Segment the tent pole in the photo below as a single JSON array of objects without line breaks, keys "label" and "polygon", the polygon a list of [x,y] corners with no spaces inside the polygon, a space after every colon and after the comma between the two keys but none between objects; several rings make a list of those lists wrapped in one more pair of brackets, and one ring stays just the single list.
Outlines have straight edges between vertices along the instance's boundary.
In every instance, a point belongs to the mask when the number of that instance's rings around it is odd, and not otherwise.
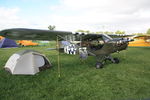
[{"label": "tent pole", "polygon": [[57,41],[56,47],[58,51],[57,58],[58,71],[58,77],[60,78],[61,77],[60,68],[60,56],[59,47],[60,49],[59,42],[59,37],[57,35],[56,43]]}]

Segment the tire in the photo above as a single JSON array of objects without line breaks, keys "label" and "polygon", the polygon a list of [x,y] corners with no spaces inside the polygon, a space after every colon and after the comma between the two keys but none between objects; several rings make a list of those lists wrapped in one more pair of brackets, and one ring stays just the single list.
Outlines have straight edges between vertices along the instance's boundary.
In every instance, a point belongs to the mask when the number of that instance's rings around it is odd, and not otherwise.
[{"label": "tire", "polygon": [[117,58],[112,59],[115,61],[113,62],[117,64],[121,61]]},{"label": "tire", "polygon": [[96,65],[96,69],[98,69],[103,68],[103,64],[99,62],[97,62]]}]

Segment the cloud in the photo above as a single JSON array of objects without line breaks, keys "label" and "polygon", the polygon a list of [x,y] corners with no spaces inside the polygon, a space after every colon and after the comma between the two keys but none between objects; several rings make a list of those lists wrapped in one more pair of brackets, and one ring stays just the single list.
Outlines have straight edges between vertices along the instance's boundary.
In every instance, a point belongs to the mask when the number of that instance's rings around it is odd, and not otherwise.
[{"label": "cloud", "polygon": [[[150,16],[150,1],[148,0],[58,0],[61,2],[53,4],[50,4],[49,10],[45,9],[42,9],[42,7],[36,8],[38,13],[36,13],[32,14],[32,10],[36,10],[30,7],[31,12],[19,7],[13,8],[0,7],[0,29],[19,27],[35,28],[46,29],[50,25],[56,25],[56,29],[60,30],[71,31],[75,31],[79,29],[82,29],[94,31],[104,31],[102,30],[113,31],[122,30],[128,32],[126,33],[141,32],[146,32],[149,27],[150,29],[150,20],[149,22]],[[28,2],[30,1],[28,0],[22,0]],[[35,2],[37,1],[33,0],[31,0]],[[40,12],[43,11],[44,13]],[[29,14],[27,13],[30,12]],[[36,14],[35,16],[33,15]]]},{"label": "cloud", "polygon": [[17,15],[20,10],[19,8],[10,8],[0,7],[0,29],[11,28],[12,28],[20,26],[24,26],[29,25],[27,24],[29,23],[24,20],[20,19],[18,15]]},{"label": "cloud", "polygon": [[[85,29],[92,29],[96,31],[104,30],[103,29],[103,27],[106,26],[108,30],[112,31],[119,30],[124,30],[128,32],[128,33],[137,32],[145,32],[149,27],[150,29],[150,20],[149,22],[150,14],[150,2],[147,0],[61,0],[61,1],[60,5],[56,5],[51,7],[51,10],[55,12],[55,13],[50,15],[51,18],[55,24],[59,26],[63,26],[65,24],[69,26],[70,25],[72,25],[72,29],[76,30],[77,29],[83,29],[82,26],[86,26],[87,28]],[[99,30],[98,28],[99,26]]]},{"label": "cloud", "polygon": [[32,23],[29,21],[25,19],[22,19],[19,15],[20,9],[18,8],[12,8],[0,7],[0,27],[1,31],[2,29],[15,28],[21,27],[19,28],[28,27],[34,27],[35,26],[34,23]]}]

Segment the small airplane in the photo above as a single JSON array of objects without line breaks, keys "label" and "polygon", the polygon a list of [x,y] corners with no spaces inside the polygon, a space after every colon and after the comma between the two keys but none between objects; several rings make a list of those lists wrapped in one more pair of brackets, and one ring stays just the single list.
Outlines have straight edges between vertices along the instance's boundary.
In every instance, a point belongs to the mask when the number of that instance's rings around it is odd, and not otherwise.
[{"label": "small airplane", "polygon": [[145,35],[147,34],[143,35],[137,35],[133,36],[134,40],[133,42],[130,42],[128,46],[139,47],[150,47],[150,35]]},{"label": "small airplane", "polygon": [[[119,59],[118,58],[114,58],[110,55],[113,53],[121,51],[127,49],[128,45],[129,42],[134,40],[127,38],[112,38],[108,35],[104,34],[95,34],[89,33],[91,34],[77,32],[63,31],[48,30],[34,29],[18,28],[14,28],[12,29],[7,29],[0,31],[0,35],[5,37],[17,40],[54,40],[63,41],[61,40],[67,41],[72,44],[75,44],[76,46],[81,52],[80,51],[81,58],[85,56],[83,52],[85,49],[83,51],[83,48],[86,48],[87,55],[86,56],[89,55],[95,56],[97,60],[96,63],[96,68],[103,68],[103,64],[104,65],[106,60],[108,60],[112,62],[113,63],[119,63]],[[72,38],[72,40],[68,40],[71,38]],[[75,43],[74,41],[79,41]],[[70,37],[69,38],[69,39],[66,38]],[[111,35],[114,36],[116,35]]]}]

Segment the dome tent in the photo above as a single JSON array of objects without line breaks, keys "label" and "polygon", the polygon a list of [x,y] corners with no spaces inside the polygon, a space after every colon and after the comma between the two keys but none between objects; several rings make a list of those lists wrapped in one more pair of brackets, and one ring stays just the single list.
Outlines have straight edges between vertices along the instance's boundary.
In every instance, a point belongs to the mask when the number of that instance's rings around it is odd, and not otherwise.
[{"label": "dome tent", "polygon": [[12,55],[8,60],[4,68],[12,74],[20,74],[29,75],[33,75],[44,69],[50,68],[51,64],[47,58],[42,54],[39,53],[39,52],[31,50],[24,50],[19,52],[18,52]]},{"label": "dome tent", "polygon": [[2,38],[4,39],[0,40],[0,48],[7,48],[18,47],[18,46],[15,41],[7,38]]}]

